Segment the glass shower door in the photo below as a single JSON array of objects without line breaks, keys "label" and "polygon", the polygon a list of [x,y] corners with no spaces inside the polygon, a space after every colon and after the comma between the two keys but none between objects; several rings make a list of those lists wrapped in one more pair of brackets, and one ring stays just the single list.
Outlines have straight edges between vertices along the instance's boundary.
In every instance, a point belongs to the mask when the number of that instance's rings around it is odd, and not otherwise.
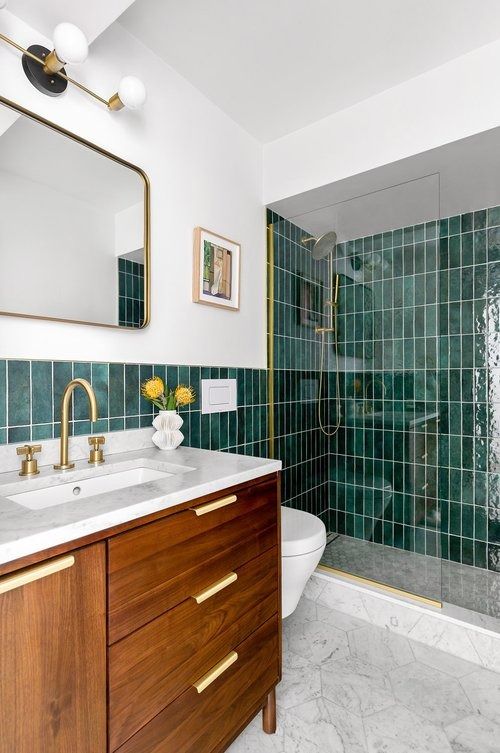
[{"label": "glass shower door", "polygon": [[[334,213],[339,234],[334,271],[339,273],[341,281],[337,316],[342,412],[341,428],[330,444],[330,537],[322,563],[347,574],[379,583],[436,602],[441,602],[440,515],[438,488],[438,359],[439,317],[438,176],[428,176],[420,180],[393,186],[340,203]],[[334,389],[334,377],[330,371],[330,389]]]}]

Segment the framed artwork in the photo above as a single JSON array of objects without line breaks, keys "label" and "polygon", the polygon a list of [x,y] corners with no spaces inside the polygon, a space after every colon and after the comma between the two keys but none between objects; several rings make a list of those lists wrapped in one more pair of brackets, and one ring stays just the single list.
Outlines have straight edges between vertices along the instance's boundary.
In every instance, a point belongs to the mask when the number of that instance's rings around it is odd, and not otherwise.
[{"label": "framed artwork", "polygon": [[218,235],[201,227],[196,227],[194,233],[193,293],[193,302],[235,310],[239,310],[240,288],[240,244]]}]

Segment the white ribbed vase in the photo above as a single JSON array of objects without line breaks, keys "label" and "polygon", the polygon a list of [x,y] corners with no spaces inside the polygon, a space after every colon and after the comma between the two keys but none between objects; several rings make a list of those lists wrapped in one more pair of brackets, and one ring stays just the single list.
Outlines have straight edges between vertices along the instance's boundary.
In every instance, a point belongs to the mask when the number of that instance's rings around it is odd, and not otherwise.
[{"label": "white ribbed vase", "polygon": [[153,427],[157,430],[152,437],[153,442],[160,450],[174,450],[183,442],[184,436],[180,430],[183,424],[183,420],[175,410],[160,410],[158,414],[153,421]]}]

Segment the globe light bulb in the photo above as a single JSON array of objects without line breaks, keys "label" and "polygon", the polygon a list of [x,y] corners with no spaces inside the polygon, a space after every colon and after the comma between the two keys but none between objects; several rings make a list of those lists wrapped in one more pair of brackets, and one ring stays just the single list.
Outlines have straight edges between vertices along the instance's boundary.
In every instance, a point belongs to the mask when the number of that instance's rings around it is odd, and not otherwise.
[{"label": "globe light bulb", "polygon": [[53,33],[54,49],[59,61],[65,64],[79,64],[84,62],[88,55],[88,43],[84,33],[76,26],[70,23],[64,22],[57,25]]},{"label": "globe light bulb", "polygon": [[120,82],[118,89],[118,96],[122,104],[129,109],[138,109],[143,105],[146,99],[146,89],[142,81],[138,78],[134,76],[125,76]]}]

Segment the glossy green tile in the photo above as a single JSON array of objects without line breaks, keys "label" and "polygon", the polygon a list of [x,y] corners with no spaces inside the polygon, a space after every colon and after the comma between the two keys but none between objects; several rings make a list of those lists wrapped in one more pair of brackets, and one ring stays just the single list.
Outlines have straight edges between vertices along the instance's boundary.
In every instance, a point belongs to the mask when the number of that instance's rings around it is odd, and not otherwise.
[{"label": "glossy green tile", "polygon": [[30,424],[31,400],[31,396],[30,361],[23,361],[13,360],[7,362],[8,404],[8,410],[7,419],[9,427]]}]

